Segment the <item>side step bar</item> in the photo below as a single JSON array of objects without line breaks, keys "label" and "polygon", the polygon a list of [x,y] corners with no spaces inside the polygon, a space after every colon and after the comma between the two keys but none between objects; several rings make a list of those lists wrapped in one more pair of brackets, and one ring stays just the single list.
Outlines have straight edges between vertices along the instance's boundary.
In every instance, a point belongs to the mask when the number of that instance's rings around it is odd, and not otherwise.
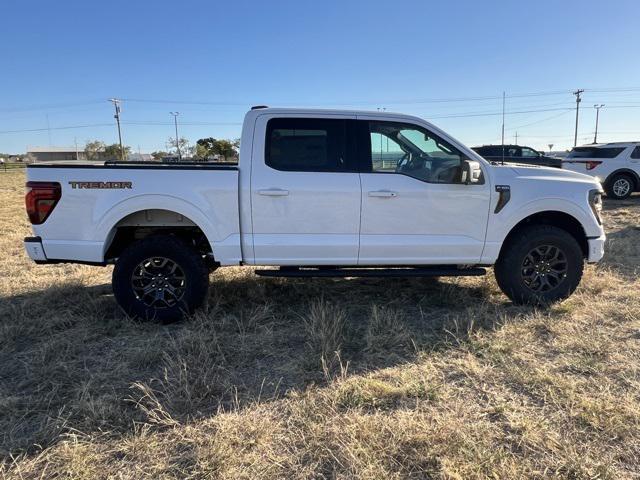
[{"label": "side step bar", "polygon": [[304,268],[281,267],[280,269],[268,270],[255,270],[255,275],[266,277],[429,277],[452,276],[481,276],[486,274],[486,269],[477,267],[461,269],[455,267],[440,266],[436,267],[414,268],[345,268],[341,269],[329,268]]}]

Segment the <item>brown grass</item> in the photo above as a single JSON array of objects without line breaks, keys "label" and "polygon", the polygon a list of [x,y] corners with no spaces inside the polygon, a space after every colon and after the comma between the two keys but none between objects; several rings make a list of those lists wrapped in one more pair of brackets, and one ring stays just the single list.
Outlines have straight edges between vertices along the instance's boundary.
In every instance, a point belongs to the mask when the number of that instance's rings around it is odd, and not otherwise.
[{"label": "brown grass", "polygon": [[545,311],[512,306],[499,291],[492,277],[430,280],[410,279],[281,280],[254,277],[249,269],[225,269],[214,273],[208,308],[184,323],[165,326],[130,321],[119,312],[110,293],[110,269],[70,265],[36,266],[23,254],[22,237],[30,233],[23,209],[23,172],[0,173],[0,475],[7,478],[129,478],[387,478],[640,478],[640,283],[637,278],[640,261],[640,198],[604,205],[609,239],[604,263],[587,268],[581,287],[570,299]]}]

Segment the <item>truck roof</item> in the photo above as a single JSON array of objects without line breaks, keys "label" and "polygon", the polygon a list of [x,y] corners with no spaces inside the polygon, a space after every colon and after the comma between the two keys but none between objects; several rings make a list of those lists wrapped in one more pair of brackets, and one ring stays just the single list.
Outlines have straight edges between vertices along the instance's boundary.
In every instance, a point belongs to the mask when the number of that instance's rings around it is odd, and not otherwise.
[{"label": "truck roof", "polygon": [[622,141],[620,142],[613,142],[593,144],[588,144],[579,146],[573,148],[602,148],[615,146],[618,147],[622,147],[635,146],[640,145],[640,141]]},{"label": "truck roof", "polygon": [[351,109],[332,109],[312,108],[290,107],[275,107],[259,106],[251,109],[250,113],[259,114],[264,113],[283,114],[312,115],[316,114],[321,115],[343,115],[378,116],[382,118],[387,117],[399,117],[423,121],[426,121],[426,119],[402,113],[386,111],[378,111]]}]

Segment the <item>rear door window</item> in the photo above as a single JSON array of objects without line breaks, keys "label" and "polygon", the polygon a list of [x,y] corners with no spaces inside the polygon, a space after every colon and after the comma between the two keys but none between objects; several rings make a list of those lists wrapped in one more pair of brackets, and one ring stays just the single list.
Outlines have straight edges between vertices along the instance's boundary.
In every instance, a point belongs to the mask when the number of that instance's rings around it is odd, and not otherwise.
[{"label": "rear door window", "polygon": [[346,134],[346,121],[337,119],[281,118],[270,119],[267,125],[265,160],[266,165],[277,170],[288,171],[315,172],[334,172],[355,171],[354,167],[348,164],[345,140]]},{"label": "rear door window", "polygon": [[522,150],[522,157],[533,158],[535,158],[539,156],[538,152],[533,150],[533,149],[525,147],[523,147]]},{"label": "rear door window", "polygon": [[512,157],[520,157],[521,155],[521,150],[519,147],[513,146],[508,146],[506,147],[505,148],[505,156]]},{"label": "rear door window", "polygon": [[568,159],[588,158],[593,159],[608,159],[616,157],[625,150],[625,147],[575,147],[567,156]]}]

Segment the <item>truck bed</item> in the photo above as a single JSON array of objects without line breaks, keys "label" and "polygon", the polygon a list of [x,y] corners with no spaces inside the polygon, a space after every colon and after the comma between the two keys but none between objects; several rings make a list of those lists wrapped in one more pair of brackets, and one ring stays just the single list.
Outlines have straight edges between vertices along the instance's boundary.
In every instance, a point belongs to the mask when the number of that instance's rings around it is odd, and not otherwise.
[{"label": "truck bed", "polygon": [[34,235],[41,238],[46,260],[70,260],[99,263],[105,261],[105,254],[118,227],[133,222],[144,226],[144,221],[180,222],[200,228],[223,264],[237,264],[241,261],[238,186],[239,173],[236,165],[216,163],[180,163],[86,162],[56,162],[32,164],[27,167],[27,180],[31,182],[59,182],[62,192],[60,200],[44,223],[33,226]]}]

